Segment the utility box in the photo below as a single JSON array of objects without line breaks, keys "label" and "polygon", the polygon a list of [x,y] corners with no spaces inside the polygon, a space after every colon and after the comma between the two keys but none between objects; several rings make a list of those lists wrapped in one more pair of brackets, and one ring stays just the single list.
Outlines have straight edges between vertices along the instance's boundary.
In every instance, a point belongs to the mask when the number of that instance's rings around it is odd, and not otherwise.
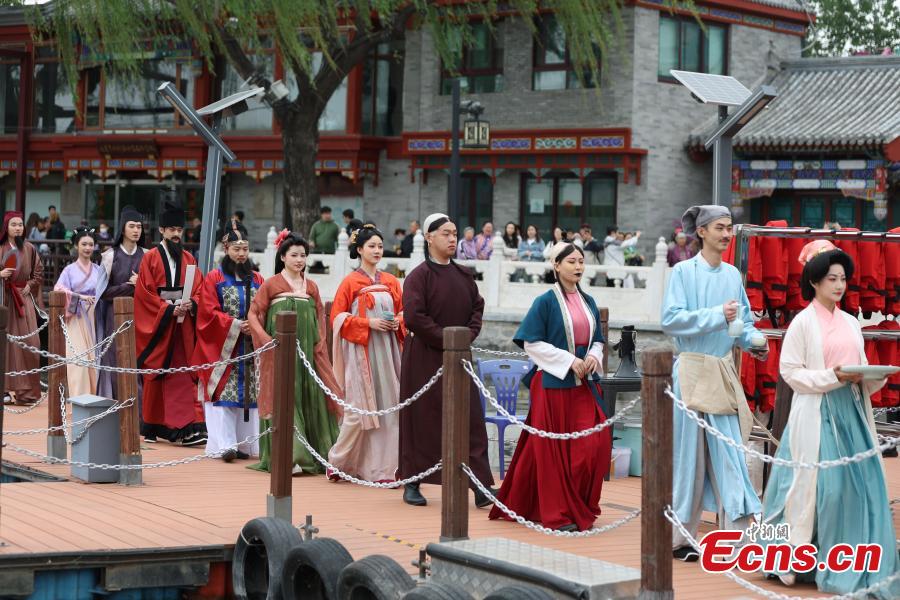
[{"label": "utility box", "polygon": [[480,599],[508,585],[523,584],[542,590],[555,599],[602,600],[637,598],[640,588],[640,570],[503,538],[483,538],[479,539],[427,544],[426,552],[431,556],[431,578],[435,581],[453,584],[463,588],[475,598]]},{"label": "utility box", "polygon": [[[85,424],[76,425],[72,428],[71,439],[76,440],[71,446],[71,459],[78,462],[119,465],[120,434],[118,413],[113,413],[90,424],[85,432]],[[87,394],[70,398],[72,408],[71,421],[77,422],[102,413],[115,403],[112,399]],[[71,476],[87,482],[96,483],[119,482],[118,470],[93,468],[71,465]]]}]

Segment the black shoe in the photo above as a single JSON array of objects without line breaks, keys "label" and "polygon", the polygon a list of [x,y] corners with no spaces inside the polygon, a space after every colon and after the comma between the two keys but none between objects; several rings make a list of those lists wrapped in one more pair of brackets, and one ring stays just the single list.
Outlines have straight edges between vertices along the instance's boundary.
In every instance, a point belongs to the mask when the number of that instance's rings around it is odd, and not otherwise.
[{"label": "black shoe", "polygon": [[575,532],[579,531],[578,527],[575,523],[570,523],[556,528],[557,531],[564,532]]},{"label": "black shoe", "polygon": [[695,562],[699,560],[699,554],[692,546],[683,546],[673,551],[673,558],[679,560],[686,562]]},{"label": "black shoe", "polygon": [[[493,501],[490,499],[482,492],[476,488],[474,491],[475,495],[475,504],[477,508],[484,508],[492,505]],[[495,498],[498,492],[495,489],[488,487],[488,490]]]},{"label": "black shoe", "polygon": [[237,456],[237,452],[233,449],[229,449],[224,452],[221,457],[224,462],[229,463],[233,462]]},{"label": "black shoe", "polygon": [[183,446],[193,446],[205,444],[207,441],[206,435],[197,433],[193,435],[182,439],[181,444]]},{"label": "black shoe", "polygon": [[896,446],[883,450],[882,455],[884,457],[898,457],[898,450]]},{"label": "black shoe", "polygon": [[250,455],[237,449],[236,454],[236,458],[241,460],[245,460],[250,458]]},{"label": "black shoe", "polygon": [[424,506],[427,504],[427,500],[421,493],[419,489],[419,483],[413,483],[404,485],[403,501],[408,504],[414,506]]},{"label": "black shoe", "polygon": [[157,443],[157,436],[155,435],[146,435],[148,436],[144,436],[144,441],[147,443]]}]

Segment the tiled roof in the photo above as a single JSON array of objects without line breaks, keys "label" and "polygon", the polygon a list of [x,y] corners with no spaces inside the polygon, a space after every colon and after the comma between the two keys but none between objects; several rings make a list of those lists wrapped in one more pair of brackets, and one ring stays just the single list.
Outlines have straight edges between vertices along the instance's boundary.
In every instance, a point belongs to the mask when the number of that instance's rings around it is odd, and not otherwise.
[{"label": "tiled roof", "polygon": [[[853,57],[818,59],[804,59],[782,63],[780,71],[768,82],[776,88],[778,96],[766,109],[739,132],[734,141],[735,147],[744,150],[784,149],[851,148],[878,148],[900,137],[900,56],[858,56]],[[689,147],[699,147],[716,126],[714,117],[690,134],[688,142]]]},{"label": "tiled roof", "polygon": [[[801,12],[805,11],[804,7],[804,3],[799,0],[748,0],[754,4],[758,4],[791,10],[801,11]],[[809,10],[814,13],[814,9],[810,4]]]}]

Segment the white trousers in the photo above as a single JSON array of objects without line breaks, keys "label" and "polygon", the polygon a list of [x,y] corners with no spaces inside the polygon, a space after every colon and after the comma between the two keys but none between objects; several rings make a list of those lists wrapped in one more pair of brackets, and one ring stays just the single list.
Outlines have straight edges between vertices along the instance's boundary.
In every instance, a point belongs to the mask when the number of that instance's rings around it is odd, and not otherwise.
[{"label": "white trousers", "polygon": [[[204,408],[208,437],[205,453],[210,454],[223,450],[259,433],[258,409],[252,408],[249,412],[249,421],[245,422],[243,418],[244,409],[239,407],[214,406],[212,402],[204,402]],[[251,444],[241,443],[237,449],[252,456],[259,455],[259,444],[257,440]]]}]

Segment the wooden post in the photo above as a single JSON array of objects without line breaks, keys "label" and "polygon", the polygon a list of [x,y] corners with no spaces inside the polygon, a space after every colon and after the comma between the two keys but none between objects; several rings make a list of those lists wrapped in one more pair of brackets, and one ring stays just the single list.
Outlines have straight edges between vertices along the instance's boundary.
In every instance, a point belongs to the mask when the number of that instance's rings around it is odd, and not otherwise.
[{"label": "wooden post", "polygon": [[[7,329],[8,309],[0,305],[0,363],[3,367],[0,371],[0,393],[5,393],[6,364],[7,346],[8,342],[7,337]],[[2,464],[3,430],[3,424],[5,411],[0,407],[0,464]],[[4,546],[2,539],[0,539],[0,546]],[[0,523],[2,523],[2,514],[0,514]],[[3,507],[0,507],[1,512]]]},{"label": "wooden post", "polygon": [[274,403],[272,420],[270,474],[270,492],[267,498],[267,516],[282,519],[290,523],[292,516],[292,480],[294,424],[293,418],[296,353],[296,330],[297,316],[295,312],[283,311],[276,314],[276,340],[274,373],[276,381],[273,387],[274,395]]},{"label": "wooden post", "polygon": [[673,353],[669,347],[657,345],[643,351],[642,369],[643,373],[641,392],[643,433],[642,440],[642,472],[645,476],[642,483],[641,544],[641,585],[639,600],[670,600],[674,598],[672,578],[672,525],[664,516],[665,507],[672,504],[673,468],[672,458],[673,436],[673,402],[665,393],[666,386],[671,384],[672,378]]},{"label": "wooden post", "polygon": [[[120,465],[140,465],[142,461],[139,433],[140,424],[137,374],[131,373],[116,373],[117,401],[122,402],[134,397],[133,404],[119,411],[120,447]],[[133,325],[117,336],[114,342],[117,367],[136,368],[135,326]],[[133,297],[119,297],[114,299],[114,324],[117,329],[126,322],[134,319]],[[119,475],[119,485],[140,485],[142,481],[142,470],[120,470]]]},{"label": "wooden post", "polygon": [[468,497],[469,477],[460,469],[460,463],[469,462],[469,431],[471,382],[461,363],[461,359],[471,360],[470,344],[472,331],[465,327],[446,327],[443,331],[443,365],[442,388],[443,395],[442,410],[442,508],[441,541],[468,539]]},{"label": "wooden post", "polygon": [[[48,347],[49,352],[61,356],[66,356],[66,346],[59,318],[65,314],[66,306],[66,294],[61,291],[51,291],[49,295],[49,302]],[[63,389],[67,389],[67,375],[65,365],[49,370],[47,395],[48,411],[48,427],[59,427],[62,423],[59,387],[62,383]],[[47,433],[47,452],[49,456],[63,459],[67,458],[67,448],[64,435],[61,429]],[[49,361],[49,364],[55,364],[60,361]]]},{"label": "wooden post", "polygon": [[604,340],[603,348],[602,371],[604,376],[608,376],[608,364],[610,348],[611,346],[609,342],[609,309],[605,307],[599,307],[601,332]]}]

